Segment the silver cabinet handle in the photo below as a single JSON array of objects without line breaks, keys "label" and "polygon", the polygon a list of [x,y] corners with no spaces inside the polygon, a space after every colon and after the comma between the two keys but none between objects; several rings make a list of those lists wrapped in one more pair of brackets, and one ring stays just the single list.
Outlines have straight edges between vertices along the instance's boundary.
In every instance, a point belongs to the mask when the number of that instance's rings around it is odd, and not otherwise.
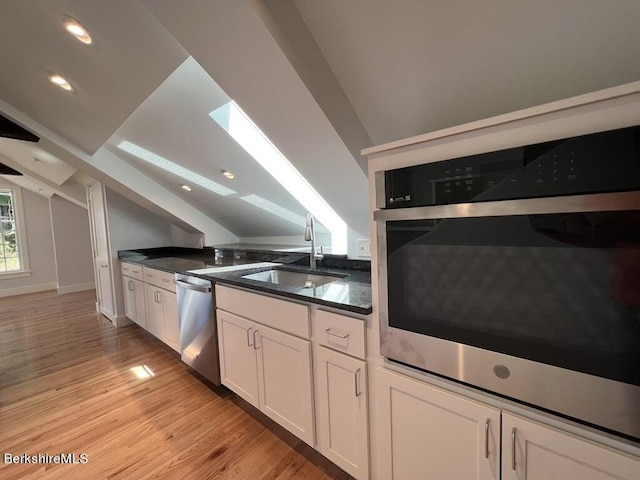
[{"label": "silver cabinet handle", "polygon": [[258,340],[260,339],[259,335],[256,339],[256,334],[260,335],[258,330],[254,330],[253,335],[253,346],[254,350],[256,350],[260,348],[258,344]]},{"label": "silver cabinet handle", "polygon": [[489,459],[489,435],[490,423],[490,419],[486,419],[485,426],[485,459]]},{"label": "silver cabinet handle", "polygon": [[357,369],[354,376],[355,382],[355,396],[358,397],[361,395],[360,386],[360,380],[359,382],[360,373],[361,369]]},{"label": "silver cabinet handle", "polygon": [[515,427],[512,430],[512,470],[516,471],[516,437],[517,431]]},{"label": "silver cabinet handle", "polygon": [[163,278],[162,281],[163,282],[167,283],[171,281],[165,278]]},{"label": "silver cabinet handle", "polygon": [[329,328],[324,330],[326,334],[333,336],[343,339],[344,339],[349,337],[349,333],[343,334],[338,333],[334,332]]},{"label": "silver cabinet handle", "polygon": [[130,291],[134,291],[134,284],[132,280],[129,280],[128,283],[128,290]]},{"label": "silver cabinet handle", "polygon": [[254,331],[254,328],[252,327],[248,329],[247,330],[247,346],[250,347],[254,345],[251,340],[252,339],[252,335],[250,332]]}]

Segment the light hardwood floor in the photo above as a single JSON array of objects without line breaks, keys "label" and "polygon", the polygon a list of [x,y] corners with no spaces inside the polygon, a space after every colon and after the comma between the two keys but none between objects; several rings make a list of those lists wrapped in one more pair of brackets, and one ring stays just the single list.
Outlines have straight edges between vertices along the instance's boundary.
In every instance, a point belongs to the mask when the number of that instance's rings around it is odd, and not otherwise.
[{"label": "light hardwood floor", "polygon": [[[225,389],[205,385],[181,363],[177,354],[137,326],[115,329],[107,319],[95,313],[95,294],[91,291],[62,295],[50,292],[0,299],[0,456],[0,479],[64,480],[69,479],[252,479],[347,479],[351,478],[303,443]],[[87,454],[88,463],[49,465],[4,463],[5,454],[25,455]],[[131,369],[142,365],[151,370],[155,376],[145,379],[137,378]]]}]

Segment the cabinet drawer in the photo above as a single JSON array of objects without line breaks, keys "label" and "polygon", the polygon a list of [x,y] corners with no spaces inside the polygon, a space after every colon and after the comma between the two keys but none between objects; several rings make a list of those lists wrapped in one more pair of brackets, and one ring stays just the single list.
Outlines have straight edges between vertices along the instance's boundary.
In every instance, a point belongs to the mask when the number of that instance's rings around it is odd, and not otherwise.
[{"label": "cabinet drawer", "polygon": [[335,350],[340,351],[359,358],[364,359],[366,355],[365,344],[365,336],[366,324],[365,320],[338,314],[322,310],[317,310],[314,322],[314,336],[320,345],[323,345]]},{"label": "cabinet drawer", "polygon": [[173,273],[166,272],[146,267],[143,267],[143,280],[147,283],[170,291],[175,292],[174,277]]},{"label": "cabinet drawer", "polygon": [[143,275],[142,271],[143,267],[139,265],[125,262],[121,262],[121,271],[122,275],[139,280],[143,280]]},{"label": "cabinet drawer", "polygon": [[221,309],[285,332],[304,338],[309,339],[310,335],[309,309],[307,305],[295,303],[220,285],[216,285],[216,306]]}]

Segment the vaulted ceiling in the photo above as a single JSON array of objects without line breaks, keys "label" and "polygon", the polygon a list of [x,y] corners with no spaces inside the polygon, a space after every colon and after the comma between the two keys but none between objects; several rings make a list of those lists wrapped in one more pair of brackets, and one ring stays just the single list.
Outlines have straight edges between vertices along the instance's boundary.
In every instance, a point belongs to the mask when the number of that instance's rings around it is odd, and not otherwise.
[{"label": "vaulted ceiling", "polygon": [[[640,28],[640,3],[636,0],[539,0],[535,2],[415,0],[78,0],[23,2],[0,1],[0,40],[4,46],[0,55],[0,112],[44,138],[37,147],[49,155],[48,162],[34,162],[37,154],[18,141],[0,141],[0,154],[37,182],[34,188],[74,195],[83,172],[99,179],[143,205],[146,193],[130,180],[133,171],[159,187],[150,201],[178,223],[185,221],[180,209],[193,208],[238,237],[302,236],[302,228],[238,199],[253,193],[303,216],[306,210],[209,117],[208,113],[233,98],[351,227],[351,238],[368,236],[366,164],[358,152],[363,148],[640,79]],[[117,148],[121,141],[129,141],[239,192],[226,198],[196,187],[190,194],[179,188],[184,181]],[[89,47],[80,43],[61,28],[64,14],[77,19],[88,28],[94,41]],[[48,74],[62,73],[76,89],[70,94],[49,83]],[[63,178],[46,173],[57,162],[66,162]],[[220,175],[223,168],[235,172],[238,178],[231,183]],[[5,143],[18,142],[20,148]]]}]

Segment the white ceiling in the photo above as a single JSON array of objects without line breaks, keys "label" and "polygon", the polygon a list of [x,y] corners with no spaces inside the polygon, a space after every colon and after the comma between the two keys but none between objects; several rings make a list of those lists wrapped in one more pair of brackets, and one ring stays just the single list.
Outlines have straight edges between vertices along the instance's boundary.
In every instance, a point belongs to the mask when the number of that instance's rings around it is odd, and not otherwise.
[{"label": "white ceiling", "polygon": [[[238,200],[239,195],[258,194],[303,216],[305,210],[207,116],[209,112],[233,98],[361,238],[368,235],[367,184],[359,149],[640,79],[640,31],[637,27],[640,7],[638,0],[539,0],[531,3],[502,0],[447,1],[443,0],[145,0],[57,0],[22,2],[3,0],[0,18],[0,43],[12,46],[0,52],[0,101],[90,155],[106,150],[121,158],[166,189],[240,237],[303,235],[301,228]],[[223,197],[194,188],[190,195],[178,187],[185,182],[117,149],[121,140],[127,140],[238,191],[238,195]],[[79,19],[91,32],[95,44],[83,46],[61,29],[61,17],[65,14]],[[72,182],[96,168],[89,159],[86,170],[79,161],[51,182]],[[70,95],[47,82],[49,71],[61,72],[77,89]],[[41,164],[31,161],[29,172],[47,178]],[[231,183],[219,174],[222,169],[233,170],[239,177]],[[54,155],[64,159],[59,144]],[[9,158],[14,154],[4,149],[0,153]]]},{"label": "white ceiling", "polygon": [[[209,213],[222,225],[240,237],[255,236],[254,232],[259,232],[263,236],[301,235],[303,225],[295,225],[268,214],[243,201],[238,201],[238,197],[252,194],[259,195],[304,217],[307,213],[294,198],[236,143],[227,134],[208,114],[231,100],[193,58],[189,58],[163,82],[161,86],[135,111],[106,144],[113,153],[124,157],[140,170],[175,193],[189,199],[192,204]],[[129,156],[118,149],[117,145],[126,140],[168,159],[235,191],[237,195],[222,197],[133,156]],[[231,181],[222,175],[222,170],[229,170],[237,176]],[[193,190],[185,195],[180,185],[187,183]]]},{"label": "white ceiling", "polygon": [[[5,101],[90,154],[94,153],[126,119],[188,55],[147,9],[137,1],[121,0],[98,1],[94,0],[57,0],[17,2],[5,0],[1,3],[0,34],[3,47],[0,59],[0,93]],[[94,43],[90,46],[82,45],[62,28],[62,15],[69,15],[79,20],[90,30]],[[75,93],[69,94],[51,84],[47,77],[50,72],[62,74],[76,89]]]},{"label": "white ceiling", "polygon": [[629,82],[640,80],[640,28],[640,2],[636,0],[547,0],[525,1],[495,0],[322,0],[293,0],[296,6],[374,143],[380,144]]}]

